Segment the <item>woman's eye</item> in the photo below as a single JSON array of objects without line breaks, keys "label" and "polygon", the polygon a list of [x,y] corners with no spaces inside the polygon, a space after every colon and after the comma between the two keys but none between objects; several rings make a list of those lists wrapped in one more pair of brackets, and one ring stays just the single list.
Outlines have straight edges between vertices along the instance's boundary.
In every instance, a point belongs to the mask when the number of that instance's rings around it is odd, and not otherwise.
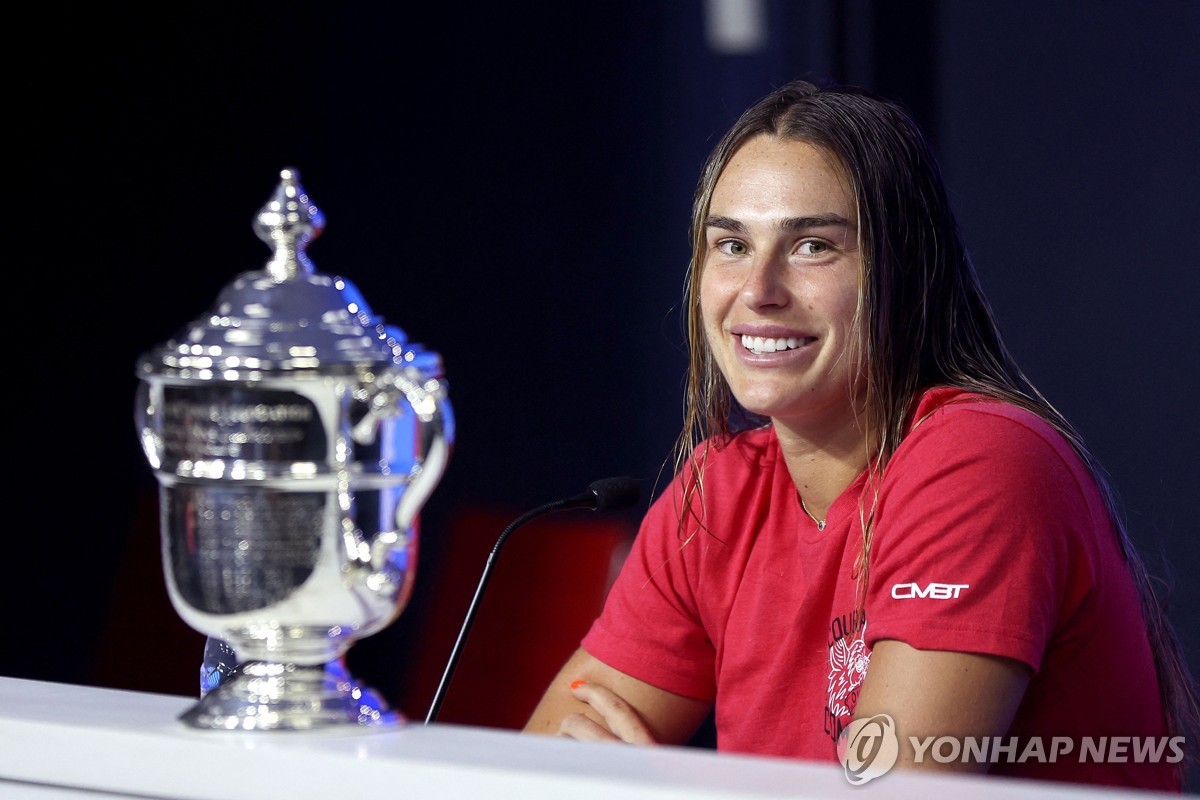
[{"label": "woman's eye", "polygon": [[801,243],[799,247],[799,252],[803,255],[821,255],[827,253],[830,249],[828,244],[824,242],[812,240],[808,240]]}]

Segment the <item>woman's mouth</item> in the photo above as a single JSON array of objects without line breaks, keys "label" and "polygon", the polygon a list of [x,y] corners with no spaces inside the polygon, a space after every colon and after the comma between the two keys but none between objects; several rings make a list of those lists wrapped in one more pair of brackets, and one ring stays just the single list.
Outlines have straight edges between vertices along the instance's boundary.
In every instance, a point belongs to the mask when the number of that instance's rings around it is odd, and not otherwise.
[{"label": "woman's mouth", "polygon": [[815,337],[783,337],[779,338],[755,336],[743,334],[741,338],[742,346],[756,355],[774,353],[798,348],[815,341]]}]

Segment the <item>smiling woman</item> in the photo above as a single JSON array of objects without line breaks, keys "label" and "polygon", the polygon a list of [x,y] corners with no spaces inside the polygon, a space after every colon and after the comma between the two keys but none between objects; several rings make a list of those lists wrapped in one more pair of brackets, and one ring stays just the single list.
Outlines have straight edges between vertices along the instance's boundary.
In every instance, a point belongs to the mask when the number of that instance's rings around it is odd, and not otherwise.
[{"label": "smiling woman", "polygon": [[543,698],[525,729],[582,739],[683,743],[714,708],[719,749],[819,760],[837,760],[839,743],[866,720],[894,719],[900,767],[970,770],[1048,780],[1180,790],[1183,765],[1179,748],[1158,747],[1156,758],[1022,759],[1020,745],[994,759],[925,759],[920,742],[1121,738],[1165,742],[1196,731],[1197,692],[1100,468],[1075,430],[1025,377],[1004,346],[965,249],[936,164],[911,118],[898,105],[862,90],[794,82],[748,108],[709,156],[695,196],[692,223],[693,254],[685,295],[689,316],[690,359],[684,430],[678,442],[676,479],[653,503],[603,611]]},{"label": "smiling woman", "polygon": [[[850,220],[856,217],[853,195],[843,174],[820,149],[806,142],[761,134],[747,141],[730,160],[713,192],[704,228],[705,251],[700,274],[700,309],[715,364],[746,411],[772,419],[778,429],[817,427],[831,432],[862,456],[863,431],[854,422],[861,403],[846,403],[847,393],[854,398],[862,394],[862,369],[850,349],[854,338],[853,320],[858,301],[861,258]],[[839,489],[810,486],[803,494],[809,509],[822,516]]]}]

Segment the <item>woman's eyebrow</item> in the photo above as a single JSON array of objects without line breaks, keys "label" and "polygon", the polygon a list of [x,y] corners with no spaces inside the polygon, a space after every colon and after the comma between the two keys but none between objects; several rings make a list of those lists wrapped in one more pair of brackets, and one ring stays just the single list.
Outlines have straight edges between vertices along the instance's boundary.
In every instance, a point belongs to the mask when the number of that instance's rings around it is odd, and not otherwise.
[{"label": "woman's eyebrow", "polygon": [[801,231],[813,228],[834,226],[835,227],[850,228],[850,222],[844,217],[835,213],[828,213],[819,215],[787,218],[781,221],[780,225],[783,229],[793,231]]},{"label": "woman's eyebrow", "polygon": [[[779,222],[779,227],[794,234],[800,234],[815,228],[841,228],[849,231],[854,228],[849,219],[837,213],[829,212],[806,217],[786,217]],[[704,229],[717,228],[744,235],[750,231],[743,222],[738,219],[722,216],[717,213],[704,218]]]},{"label": "woman's eyebrow", "polygon": [[[833,213],[784,218],[779,224],[782,229],[797,232],[815,228],[835,226],[849,229],[851,225],[847,219],[839,214]],[[718,228],[738,233],[745,233],[748,228],[740,221],[730,217],[719,215],[710,215],[704,221],[704,228]]]},{"label": "woman's eyebrow", "polygon": [[744,234],[747,230],[744,224],[737,220],[729,217],[718,215],[709,215],[704,221],[704,228],[718,228]]}]

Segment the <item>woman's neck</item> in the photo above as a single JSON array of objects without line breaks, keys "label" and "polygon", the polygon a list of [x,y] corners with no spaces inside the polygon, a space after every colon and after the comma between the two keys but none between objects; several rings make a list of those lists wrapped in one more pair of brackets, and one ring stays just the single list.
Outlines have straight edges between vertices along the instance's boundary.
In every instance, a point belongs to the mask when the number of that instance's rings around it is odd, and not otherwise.
[{"label": "woman's neck", "polygon": [[829,508],[836,499],[866,468],[872,457],[871,442],[874,437],[869,437],[862,425],[862,416],[853,416],[849,419],[828,427],[816,428],[810,425],[800,428],[777,420],[773,422],[787,468],[808,512],[817,518],[824,519]]}]

